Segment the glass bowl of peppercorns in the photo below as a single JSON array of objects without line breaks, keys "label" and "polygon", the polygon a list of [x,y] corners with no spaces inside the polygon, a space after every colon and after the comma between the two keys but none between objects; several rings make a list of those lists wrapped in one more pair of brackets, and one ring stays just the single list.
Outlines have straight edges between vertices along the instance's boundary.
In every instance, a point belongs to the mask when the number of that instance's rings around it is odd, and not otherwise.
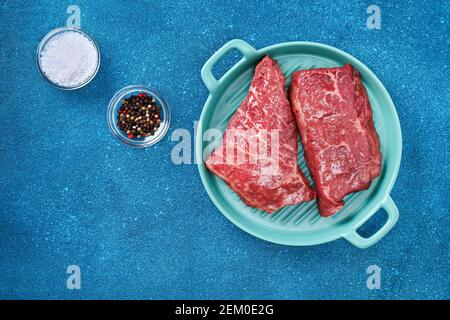
[{"label": "glass bowl of peppercorns", "polygon": [[154,90],[144,86],[138,85],[126,87],[117,92],[111,100],[108,107],[107,116],[107,120],[110,131],[121,141],[126,144],[135,147],[142,148],[150,146],[161,140],[167,132],[170,124],[171,116],[169,107],[165,100]]}]

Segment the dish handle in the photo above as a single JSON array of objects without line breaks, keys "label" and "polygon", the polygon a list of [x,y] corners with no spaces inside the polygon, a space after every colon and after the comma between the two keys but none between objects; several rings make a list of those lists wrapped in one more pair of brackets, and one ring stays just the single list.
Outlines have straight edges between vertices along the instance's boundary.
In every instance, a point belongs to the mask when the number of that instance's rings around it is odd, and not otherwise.
[{"label": "dish handle", "polygon": [[243,40],[237,39],[233,39],[225,44],[210,57],[207,61],[202,68],[201,72],[201,76],[203,81],[210,92],[213,93],[216,89],[220,83],[221,79],[217,80],[213,74],[212,71],[213,66],[227,53],[232,50],[236,49],[241,52],[243,56],[243,60],[251,58],[256,52],[256,49]]},{"label": "dish handle", "polygon": [[388,195],[385,201],[381,205],[380,207],[385,210],[388,216],[387,220],[383,226],[376,232],[371,236],[367,238],[363,237],[357,233],[357,229],[366,222],[369,218],[379,210],[375,210],[372,215],[369,216],[348,233],[343,236],[344,238],[357,247],[362,248],[367,248],[373,245],[383,238],[391,229],[395,225],[398,220],[399,216],[399,212],[397,207],[391,197]]}]

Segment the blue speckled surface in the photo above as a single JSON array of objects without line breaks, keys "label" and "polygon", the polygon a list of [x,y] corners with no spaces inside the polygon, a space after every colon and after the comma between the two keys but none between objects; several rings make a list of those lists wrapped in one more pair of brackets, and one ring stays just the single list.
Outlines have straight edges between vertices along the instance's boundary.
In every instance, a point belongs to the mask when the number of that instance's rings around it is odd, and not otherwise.
[{"label": "blue speckled surface", "polygon": [[[221,1],[213,4],[208,1],[160,1],[118,2],[76,1],[82,11],[82,28],[96,39],[102,51],[102,65],[98,75],[90,85],[78,91],[66,92],[53,88],[40,77],[35,65],[35,50],[40,39],[51,29],[66,24],[66,3],[58,1],[34,1],[30,4],[2,0],[0,4],[0,131],[0,298],[9,298],[310,298],[450,298],[449,264],[450,98],[450,3],[446,1],[396,1],[377,1],[382,13],[382,30],[368,30],[365,26],[369,1],[359,3],[311,1]],[[258,240],[235,227],[218,212],[204,191],[195,165],[173,165],[169,153],[176,143],[169,139],[174,128],[186,128],[193,132],[193,122],[198,119],[208,93],[198,73],[208,57],[224,43],[233,38],[242,38],[257,48],[276,43],[295,40],[317,41],[335,46],[357,57],[377,74],[390,93],[396,105],[402,127],[404,145],[402,164],[392,195],[401,213],[398,225],[372,249],[360,250],[343,240],[313,247],[286,247]],[[133,83],[144,83],[156,88],[166,97],[172,108],[173,122],[167,137],[154,147],[143,150],[132,149],[115,140],[108,131],[104,114],[109,100],[118,89]],[[382,290],[367,290],[365,269],[372,263],[382,267]],[[67,290],[65,268],[71,264],[80,265],[82,274],[81,290]]]}]

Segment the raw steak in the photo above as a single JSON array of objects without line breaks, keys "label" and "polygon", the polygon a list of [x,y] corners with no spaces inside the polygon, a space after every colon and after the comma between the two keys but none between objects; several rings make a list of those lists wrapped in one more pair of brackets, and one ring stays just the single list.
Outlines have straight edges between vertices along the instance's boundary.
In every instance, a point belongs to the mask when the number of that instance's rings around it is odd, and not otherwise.
[{"label": "raw steak", "polygon": [[284,77],[277,62],[266,56],[258,64],[247,96],[230,120],[220,146],[214,150],[206,162],[206,166],[215,174],[223,179],[230,187],[248,205],[270,213],[284,206],[311,200],[315,197],[315,193],[302,173],[298,166],[297,160],[298,144],[297,126],[286,94]]},{"label": "raw steak", "polygon": [[344,196],[350,193],[368,188],[372,180],[380,174],[381,164],[381,156],[378,136],[374,127],[371,108],[366,91],[361,81],[359,72],[348,64],[342,67],[317,69],[298,71],[293,74],[290,92],[290,98],[299,128],[305,156],[309,169],[316,186],[320,215],[325,216],[332,215],[342,208]]}]

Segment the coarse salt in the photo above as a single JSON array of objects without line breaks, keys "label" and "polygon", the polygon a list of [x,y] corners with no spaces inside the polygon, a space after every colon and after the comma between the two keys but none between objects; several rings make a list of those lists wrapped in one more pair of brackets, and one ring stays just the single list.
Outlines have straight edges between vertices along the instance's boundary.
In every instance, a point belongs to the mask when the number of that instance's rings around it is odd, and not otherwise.
[{"label": "coarse salt", "polygon": [[80,32],[74,31],[64,31],[49,40],[41,51],[39,58],[40,67],[45,76],[53,83],[63,87],[71,88],[76,87],[84,83],[96,73],[99,61],[99,53],[93,41]]}]

